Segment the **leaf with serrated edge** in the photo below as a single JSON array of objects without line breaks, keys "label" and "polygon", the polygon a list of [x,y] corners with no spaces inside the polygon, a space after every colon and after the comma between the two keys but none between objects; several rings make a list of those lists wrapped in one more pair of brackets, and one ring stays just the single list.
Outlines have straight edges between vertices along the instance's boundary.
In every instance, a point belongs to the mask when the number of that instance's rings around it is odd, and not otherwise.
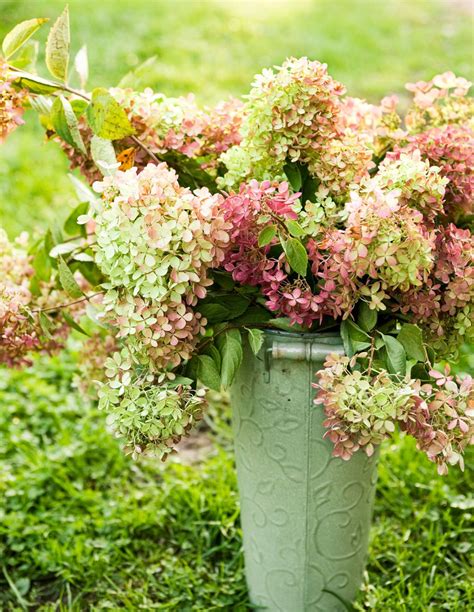
[{"label": "leaf with serrated edge", "polygon": [[64,141],[84,154],[86,154],[86,149],[81,135],[79,130],[78,121],[69,101],[65,97],[61,95],[54,101],[51,112],[51,120],[55,131]]},{"label": "leaf with serrated edge", "polygon": [[283,246],[287,260],[291,268],[298,274],[305,277],[307,271],[308,259],[307,251],[301,241],[296,238],[290,238],[283,242]]},{"label": "leaf with serrated edge", "polygon": [[69,57],[70,38],[69,19],[69,11],[67,5],[64,10],[53,25],[48,36],[46,47],[46,54],[45,59],[48,70],[53,76],[66,83],[67,79]]},{"label": "leaf with serrated edge", "polygon": [[72,272],[65,262],[61,257],[58,262],[58,266],[59,278],[61,285],[65,292],[72,298],[77,299],[83,296],[83,293],[76,281]]},{"label": "leaf with serrated edge", "polygon": [[398,334],[397,339],[403,346],[408,356],[419,361],[424,362],[426,359],[423,343],[423,337],[422,330],[417,325],[405,323]]},{"label": "leaf with serrated edge", "polygon": [[125,111],[109,92],[104,88],[95,88],[92,93],[91,102],[86,111],[89,124],[95,135],[108,140],[117,140],[133,134],[134,130],[129,120]]},{"label": "leaf with serrated edge", "polygon": [[222,386],[225,389],[229,388],[233,381],[236,373],[242,362],[243,354],[240,333],[236,334],[231,332],[238,332],[238,330],[231,330],[224,333],[220,339],[219,346],[220,353],[222,358],[221,373]]},{"label": "leaf with serrated edge", "polygon": [[258,247],[262,247],[266,246],[271,243],[276,234],[277,229],[275,225],[270,225],[262,229],[258,237]]},{"label": "leaf with serrated edge", "polygon": [[254,328],[245,328],[248,332],[248,338],[250,346],[254,355],[258,354],[263,344],[264,340],[264,335],[262,330]]},{"label": "leaf with serrated edge", "polygon": [[216,391],[220,391],[221,383],[219,370],[213,358],[209,355],[199,355],[198,358],[197,375],[199,380],[206,386]]},{"label": "leaf with serrated edge", "polygon": [[405,376],[406,372],[406,354],[403,345],[396,339],[391,336],[382,334],[382,335],[387,353],[388,368],[391,373]]},{"label": "leaf with serrated edge", "polygon": [[24,21],[16,25],[4,38],[2,44],[2,48],[5,58],[8,59],[16,53],[42,25],[50,19],[47,18],[37,18]]},{"label": "leaf with serrated edge", "polygon": [[61,312],[67,324],[73,329],[86,336],[90,337],[90,334],[85,331],[73,318],[66,310],[62,310]]}]

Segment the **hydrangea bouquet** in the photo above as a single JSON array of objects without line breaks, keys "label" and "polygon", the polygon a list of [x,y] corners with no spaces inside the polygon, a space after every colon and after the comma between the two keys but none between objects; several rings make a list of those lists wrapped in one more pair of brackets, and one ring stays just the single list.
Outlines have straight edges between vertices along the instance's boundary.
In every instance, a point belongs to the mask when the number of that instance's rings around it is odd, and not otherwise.
[{"label": "hydrangea bouquet", "polygon": [[346,460],[359,448],[369,454],[398,427],[410,435],[443,475],[453,463],[463,467],[463,451],[474,435],[474,382],[469,376],[454,378],[442,364],[455,357],[460,345],[474,338],[474,240],[470,229],[474,184],[473,101],[468,95],[470,83],[450,72],[407,86],[413,98],[401,117],[396,96],[384,98],[378,106],[345,95],[345,88],[328,74],[326,64],[295,57],[258,75],[244,101],[230,100],[202,109],[192,97],[170,98],[147,89],[140,93],[124,87],[86,91],[87,55],[83,48],[74,58],[76,88],[69,82],[69,25],[67,9],[51,28],[46,47],[46,65],[53,78],[39,77],[32,64],[37,45],[31,38],[45,20],[33,19],[16,26],[5,38],[0,66],[0,139],[22,123],[22,111],[27,105],[37,111],[48,138],[56,140],[89,185],[72,176],[80,201],[61,228],[55,227],[30,241],[25,235],[13,242],[0,233],[0,362],[12,366],[28,364],[32,352],[59,350],[72,329],[85,334],[82,357],[83,392],[97,391],[100,405],[108,414],[108,420],[134,456],[154,449],[163,459],[204,413],[206,389],[229,388],[241,361],[243,340],[258,354],[266,328],[315,333],[339,328],[347,356],[331,355],[315,380],[317,410],[325,409],[327,436],[334,444],[334,454]]}]

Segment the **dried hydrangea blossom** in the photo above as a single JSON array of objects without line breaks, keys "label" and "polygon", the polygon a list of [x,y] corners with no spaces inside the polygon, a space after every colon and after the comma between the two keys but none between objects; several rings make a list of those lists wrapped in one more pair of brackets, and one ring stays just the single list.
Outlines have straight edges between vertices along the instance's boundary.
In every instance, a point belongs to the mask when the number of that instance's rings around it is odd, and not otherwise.
[{"label": "dried hydrangea blossom", "polygon": [[429,460],[437,464],[438,474],[443,475],[447,474],[449,465],[459,464],[460,468],[464,469],[463,454],[467,446],[474,442],[474,380],[469,376],[462,378],[449,376],[449,365],[444,372],[431,371],[430,374],[437,384],[422,384],[418,381],[411,381],[411,386],[413,390],[414,407],[401,424],[401,428],[414,437],[417,441],[417,448],[425,453]]},{"label": "dried hydrangea blossom", "polygon": [[212,168],[216,166],[219,155],[241,141],[240,130],[243,103],[235,98],[220,102],[212,108],[200,108],[193,95],[175,98],[169,98],[148,88],[141,93],[128,89],[115,88],[110,90],[115,99],[125,108],[131,122],[141,140],[156,153],[165,153],[169,150],[177,151],[191,158],[203,158],[202,163],[205,168]]},{"label": "dried hydrangea blossom", "polygon": [[439,167],[431,166],[428,161],[422,161],[420,152],[416,149],[411,153],[401,153],[396,158],[390,157],[385,159],[379,166],[376,176],[377,184],[386,191],[398,189],[400,193],[399,199],[400,203],[421,211],[423,215],[429,222],[433,222],[438,215],[444,212],[443,200],[448,179],[442,177]]},{"label": "dried hydrangea blossom", "polygon": [[232,188],[249,178],[261,180],[283,180],[285,162],[300,162],[308,166],[310,173],[322,182],[322,188],[341,196],[347,191],[348,185],[366,175],[372,164],[371,159],[372,153],[366,146],[364,132],[347,129],[343,122],[338,123],[342,105],[340,100],[345,88],[328,74],[326,65],[303,58],[290,58],[274,71],[268,69],[256,76],[244,108],[244,117],[241,128],[242,138],[240,145],[230,149],[220,158],[228,170],[221,184]]},{"label": "dried hydrangea blossom", "polygon": [[[0,283],[0,363],[13,367],[30,365],[32,353],[44,351],[50,353],[61,348],[68,333],[68,328],[61,316],[56,314],[54,325],[47,336],[41,328],[37,312],[41,309],[52,309],[69,300],[64,293],[54,288],[52,283],[40,282],[35,295],[30,290],[30,282],[33,275],[32,259],[27,250],[28,235],[24,233],[13,244],[8,238],[4,230],[0,229],[0,268],[3,273]],[[77,304],[74,309],[79,310],[82,306]]]},{"label": "dried hydrangea blossom", "polygon": [[442,127],[436,127],[414,135],[410,135],[402,147],[396,147],[394,151],[388,155],[388,159],[397,159],[405,153],[419,152],[422,158],[428,161],[430,165],[439,168],[439,174],[447,180],[443,209],[448,218],[454,218],[460,214],[469,214],[473,213],[474,189],[474,132],[466,126],[447,125]]},{"label": "dried hydrangea blossom", "polygon": [[318,390],[314,402],[317,406],[322,405],[327,419],[323,422],[327,430],[324,436],[334,444],[333,455],[348,460],[360,448],[369,456],[373,454],[375,447],[394,432],[397,426],[417,440],[417,447],[425,453],[429,460],[437,463],[439,474],[446,474],[450,465],[459,464],[463,470],[463,453],[466,447],[474,441],[474,382],[471,377],[453,379],[449,374],[449,368],[443,373],[436,371],[429,372],[437,384],[423,384],[415,380],[401,379],[384,371],[370,373],[353,369],[357,358],[350,359],[343,356],[331,355],[326,360],[324,368],[317,373],[318,382],[312,385]]},{"label": "dried hydrangea blossom", "polygon": [[462,342],[470,342],[474,340],[474,237],[468,229],[461,229],[451,224],[445,228],[438,228],[435,246],[435,264],[427,281],[419,289],[395,296],[403,313],[412,315],[414,321],[423,327],[428,342],[437,352],[440,358],[448,359],[455,356]]},{"label": "dried hydrangea blossom", "polygon": [[4,141],[6,137],[20,125],[24,123],[22,117],[24,110],[23,105],[25,101],[26,91],[14,88],[9,72],[8,66],[0,57],[0,144]]},{"label": "dried hydrangea blossom", "polygon": [[146,381],[132,380],[121,395],[119,389],[104,385],[99,389],[99,407],[107,411],[107,421],[113,428],[117,436],[125,438],[127,442],[125,449],[135,458],[144,453],[155,453],[164,461],[183,436],[187,435],[192,427],[201,419],[205,405],[205,391],[202,389],[195,391],[188,385],[179,384],[174,387],[147,383]]},{"label": "dried hydrangea blossom", "polygon": [[325,362],[324,368],[317,373],[318,381],[312,385],[318,390],[314,403],[318,405],[323,405],[326,418],[323,424],[327,429],[324,436],[334,444],[333,455],[348,461],[357,450],[362,449],[369,457],[373,454],[376,446],[393,433],[398,422],[406,420],[414,402],[411,398],[413,391],[407,383],[395,381],[386,371],[369,374],[351,369],[349,357],[330,355]]},{"label": "dried hydrangea blossom", "polygon": [[407,84],[406,88],[414,94],[413,105],[409,108],[405,120],[409,133],[417,133],[433,127],[440,127],[446,125],[467,125],[474,128],[474,100],[467,95],[472,84],[462,77],[456,77],[451,71],[436,76],[428,82],[420,81],[413,84]]},{"label": "dried hydrangea blossom", "polygon": [[396,144],[406,138],[406,132],[402,126],[403,121],[397,110],[398,100],[397,96],[385,96],[378,105],[372,105],[358,98],[346,97],[342,99],[342,107],[339,116],[339,123],[343,128],[359,133],[376,157],[379,158]]},{"label": "dried hydrangea blossom", "polygon": [[406,291],[413,287],[421,287],[428,277],[433,265],[434,235],[425,228],[421,213],[403,204],[401,190],[383,191],[374,179],[365,184],[364,191],[352,192],[350,202],[345,206],[348,216],[345,229],[328,229],[322,240],[310,243],[309,251],[313,274],[330,284],[332,291],[328,291],[328,311],[335,317],[343,315],[347,317],[361,294],[369,298],[370,307],[384,309],[383,301],[389,292]]},{"label": "dried hydrangea blossom", "polygon": [[97,249],[96,262],[108,279],[108,288],[120,287],[136,295],[163,303],[167,301],[178,303],[192,296],[191,304],[195,304],[198,297],[204,298],[208,284],[207,270],[223,260],[229,237],[226,231],[228,227],[218,208],[223,196],[213,195],[205,188],[192,192],[178,184],[177,174],[163,163],[157,166],[150,164],[138,174],[136,168],[107,177],[102,182],[94,184],[95,189],[103,195],[103,203],[95,216]]},{"label": "dried hydrangea blossom", "polygon": [[297,203],[299,194],[290,195],[287,182],[278,183],[267,181],[259,183],[255,180],[242,185],[238,193],[232,193],[223,201],[222,208],[226,221],[231,224],[230,234],[231,246],[227,251],[224,261],[225,270],[232,273],[233,279],[240,283],[259,287],[263,295],[267,298],[266,307],[270,310],[289,317],[293,322],[310,326],[313,321],[320,318],[319,297],[313,294],[305,279],[289,280],[291,271],[284,254],[273,256],[270,251],[275,240],[260,248],[258,243],[259,235],[265,227],[288,220],[295,220],[299,217],[296,211],[300,208]]},{"label": "dried hydrangea blossom", "polygon": [[169,452],[173,443],[184,432],[201,409],[202,399],[188,387],[173,387],[174,369],[192,356],[197,342],[204,333],[205,319],[193,308],[212,282],[208,275],[210,269],[222,263],[229,240],[229,225],[220,208],[223,196],[210,194],[206,188],[193,192],[180,186],[175,172],[163,164],[150,164],[139,173],[136,168],[110,176],[94,186],[103,197],[94,214],[96,242],[96,262],[108,279],[103,303],[104,319],[114,326],[121,346],[105,364],[108,382],[100,387],[101,405],[109,410],[119,432],[134,438],[134,453],[153,445],[163,457]]}]

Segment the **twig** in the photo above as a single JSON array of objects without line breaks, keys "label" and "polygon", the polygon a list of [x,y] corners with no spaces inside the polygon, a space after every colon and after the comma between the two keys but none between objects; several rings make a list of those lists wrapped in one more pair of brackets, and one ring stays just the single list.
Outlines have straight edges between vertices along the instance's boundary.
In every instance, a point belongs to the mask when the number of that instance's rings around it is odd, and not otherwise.
[{"label": "twig", "polygon": [[89,301],[93,298],[99,295],[103,295],[103,292],[97,292],[93,294],[79,299],[72,302],[55,306],[42,309],[31,310],[32,313],[38,313],[63,309],[85,301]]},{"label": "twig", "polygon": [[[67,85],[47,79],[41,78],[41,84],[53,87],[68,92],[81,98],[90,103],[92,99],[88,95]],[[159,158],[143,143],[136,136],[132,135],[131,138],[134,143],[139,147],[156,163],[160,163]],[[38,77],[22,70],[16,68],[8,64],[8,68],[14,72],[17,72],[25,78],[37,82]]]}]

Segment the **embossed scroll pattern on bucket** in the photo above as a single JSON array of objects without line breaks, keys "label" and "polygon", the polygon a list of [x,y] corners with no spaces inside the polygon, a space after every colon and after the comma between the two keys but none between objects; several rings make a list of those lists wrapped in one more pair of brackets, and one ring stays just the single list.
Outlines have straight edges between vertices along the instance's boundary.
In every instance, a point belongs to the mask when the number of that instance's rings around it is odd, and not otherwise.
[{"label": "embossed scroll pattern on bucket", "polygon": [[[323,438],[323,409],[313,404],[314,390],[311,386],[315,372],[324,365],[321,357],[313,361],[294,359],[296,343],[312,343],[317,346],[314,355],[341,349],[339,337],[330,335],[309,338],[296,334],[267,333],[264,346],[256,358],[247,347],[243,363],[231,392],[233,412],[236,458],[239,484],[247,582],[252,603],[265,610],[286,612],[329,611],[344,610],[344,606],[331,592],[351,601],[360,586],[367,555],[368,540],[377,474],[377,456],[370,458],[359,451],[347,462],[331,456],[332,444]],[[293,358],[284,358],[287,345]],[[275,343],[279,343],[279,350],[275,351]]]}]

